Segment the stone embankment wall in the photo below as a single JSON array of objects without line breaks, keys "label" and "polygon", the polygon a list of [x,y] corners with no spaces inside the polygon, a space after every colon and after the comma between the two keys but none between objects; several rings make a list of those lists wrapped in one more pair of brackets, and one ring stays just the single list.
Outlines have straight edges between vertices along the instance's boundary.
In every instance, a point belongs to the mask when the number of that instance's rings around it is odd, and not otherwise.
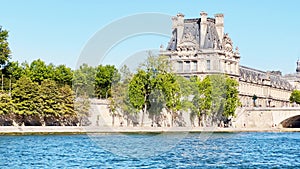
[{"label": "stone embankment wall", "polygon": [[[118,127],[123,126],[141,126],[142,119],[143,113],[141,112],[134,116],[135,115],[125,115],[120,111],[116,111],[113,116],[109,109],[109,104],[108,100],[104,100],[92,99],[91,102],[90,116],[89,119],[91,122],[91,126],[109,127],[112,126]],[[161,127],[167,127],[172,126],[172,119],[172,115],[165,110],[163,110],[163,112],[158,116],[156,117],[160,119],[160,120],[159,124],[155,123],[155,119],[151,117],[150,118],[148,113],[144,115],[143,126],[147,127],[153,126],[155,127],[159,125]],[[179,116],[175,118],[175,123],[177,124],[173,124],[173,126],[179,126],[188,127],[192,126],[192,123],[190,119],[190,112],[187,112],[179,114]]]},{"label": "stone embankment wall", "polygon": [[[292,107],[270,108],[257,108],[238,108],[236,111],[237,116],[232,119],[232,128],[264,128],[281,127],[281,124],[283,121],[292,117],[300,116],[300,107]],[[96,100],[92,100],[92,103],[89,120],[91,121],[91,126],[111,127],[112,126],[116,127],[125,126],[141,126],[142,116],[142,111],[135,116],[129,116],[123,115],[120,111],[115,112],[114,117],[109,110],[109,104],[107,100],[98,100],[94,99]],[[190,116],[190,112],[184,112],[175,117],[175,125],[173,122],[173,127],[191,127],[198,126],[197,117],[191,120]],[[167,127],[172,126],[172,118],[171,114],[164,110],[159,117],[160,121],[159,125],[162,127]],[[151,118],[148,114],[144,114],[143,126],[147,127],[154,126],[154,127],[159,126]]]},{"label": "stone embankment wall", "polygon": [[298,107],[283,107],[279,108],[242,108],[237,110],[237,114],[236,118],[233,119],[233,127],[238,128],[267,128],[278,127],[282,127],[282,122],[290,118],[300,116],[300,108]]}]

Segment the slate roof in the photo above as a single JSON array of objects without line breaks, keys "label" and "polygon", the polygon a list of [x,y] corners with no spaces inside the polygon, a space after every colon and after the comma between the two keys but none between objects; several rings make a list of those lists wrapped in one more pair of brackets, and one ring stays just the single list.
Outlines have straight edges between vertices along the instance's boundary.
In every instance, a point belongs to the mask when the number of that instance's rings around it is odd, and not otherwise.
[{"label": "slate roof", "polygon": [[[190,34],[195,39],[197,44],[196,44],[200,49],[204,49],[213,48],[214,43],[216,42],[218,46],[221,46],[220,42],[221,42],[218,36],[217,31],[215,25],[215,19],[213,18],[207,18],[207,32],[204,39],[204,43],[200,43],[201,37],[200,30],[201,32],[201,27],[200,23],[201,19],[199,18],[195,18],[191,19],[184,19],[184,25],[183,34],[181,38],[183,42],[184,40],[186,35]],[[170,51],[173,51],[177,49],[178,42],[177,39],[177,28],[175,28],[172,33],[172,36],[168,45],[166,49]],[[200,44],[203,44],[203,46],[200,46]]]},{"label": "slate roof", "polygon": [[240,69],[240,80],[249,82],[253,83],[262,84],[263,82],[263,80],[270,80],[270,85],[275,88],[290,90],[294,89],[293,88],[291,84],[281,76],[279,75],[271,74],[267,72],[262,71],[244,66],[240,66],[239,71]]}]

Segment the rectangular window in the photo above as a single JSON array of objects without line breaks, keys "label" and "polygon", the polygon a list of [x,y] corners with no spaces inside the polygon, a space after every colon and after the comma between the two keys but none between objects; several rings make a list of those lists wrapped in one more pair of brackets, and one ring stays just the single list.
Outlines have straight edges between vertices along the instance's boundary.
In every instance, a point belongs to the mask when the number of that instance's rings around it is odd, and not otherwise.
[{"label": "rectangular window", "polygon": [[193,63],[192,67],[192,71],[197,71],[197,61],[193,61],[192,63]]},{"label": "rectangular window", "polygon": [[210,60],[207,60],[206,64],[206,68],[207,70],[211,70],[211,64]]},{"label": "rectangular window", "polygon": [[183,62],[182,61],[178,61],[177,64],[178,64],[177,71],[178,72],[182,72],[183,70]]},{"label": "rectangular window", "polygon": [[186,61],[184,67],[184,72],[189,72],[190,70],[190,61]]}]

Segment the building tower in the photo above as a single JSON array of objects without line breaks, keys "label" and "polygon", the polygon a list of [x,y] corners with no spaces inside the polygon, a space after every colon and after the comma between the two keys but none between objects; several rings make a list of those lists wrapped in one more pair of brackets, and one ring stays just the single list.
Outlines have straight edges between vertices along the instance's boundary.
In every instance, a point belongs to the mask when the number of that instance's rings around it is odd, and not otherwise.
[{"label": "building tower", "polygon": [[180,13],[176,16],[172,18],[172,36],[166,50],[161,52],[162,55],[168,56],[173,64],[175,72],[178,74],[186,77],[197,76],[201,78],[211,74],[226,74],[232,77],[239,77],[239,67],[240,55],[237,47],[234,51],[233,43],[228,33],[224,33],[224,14],[217,14],[212,17],[208,17],[207,13],[201,11],[199,18],[186,19],[183,14]]},{"label": "building tower", "polygon": [[297,62],[297,66],[296,71],[298,75],[300,72],[300,60],[298,58]]}]

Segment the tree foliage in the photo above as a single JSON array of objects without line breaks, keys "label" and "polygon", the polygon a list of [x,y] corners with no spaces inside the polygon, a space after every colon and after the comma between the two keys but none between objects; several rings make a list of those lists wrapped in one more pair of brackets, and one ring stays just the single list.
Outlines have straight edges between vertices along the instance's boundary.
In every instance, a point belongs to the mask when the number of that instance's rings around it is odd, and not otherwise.
[{"label": "tree foliage", "polygon": [[72,86],[73,76],[73,70],[72,72],[71,68],[67,67],[64,65],[60,65],[54,68],[54,72],[51,74],[54,74],[53,80],[60,86],[66,86],[64,85]]},{"label": "tree foliage", "polygon": [[[3,89],[0,94],[0,125],[19,125],[23,124],[28,125],[76,125],[80,121],[87,116],[87,110],[89,107],[89,99],[82,99],[78,102],[75,102],[75,94],[71,87],[73,80],[73,71],[64,65],[55,66],[51,63],[47,64],[40,59],[35,60],[30,63],[25,62],[21,63],[9,60],[11,51],[7,40],[8,38],[8,31],[4,30],[0,25],[0,60]],[[83,65],[79,75],[86,74],[84,77],[81,76],[74,78],[78,88],[78,84],[85,87],[79,92],[86,94],[85,89],[94,88],[96,69],[87,65]],[[84,103],[80,103],[80,101],[84,101]],[[90,87],[89,84],[93,84]],[[87,92],[88,96],[93,96],[88,94]]]},{"label": "tree foliage", "polygon": [[74,109],[75,107],[74,111],[76,112],[78,119],[79,125],[89,125],[90,123],[88,119],[90,106],[90,101],[88,97],[88,96],[83,95],[85,96],[83,96],[77,97],[74,103]]},{"label": "tree foliage", "polygon": [[109,65],[104,65],[106,66],[100,65],[96,67],[95,87],[96,96],[99,98],[104,98],[111,97],[111,89],[112,83],[116,83],[119,81],[120,77],[120,76],[117,69],[116,70],[115,66]]},{"label": "tree foliage", "polygon": [[147,108],[149,108],[148,103],[149,105],[149,96],[151,92],[151,83],[149,74],[143,70],[138,70],[138,71],[133,77],[129,84],[129,100],[135,109],[144,111],[143,112],[143,114],[141,124],[143,126],[144,115],[146,114]]},{"label": "tree foliage", "polygon": [[180,86],[176,79],[176,77],[171,71],[171,65],[168,59],[164,56],[155,56],[150,53],[149,52],[149,56],[145,62],[141,65],[136,74],[134,74],[129,84],[129,100],[135,109],[142,111],[142,120],[141,125],[143,125],[143,119],[145,114],[148,113],[150,118],[154,119],[159,116],[163,108],[166,108],[172,115],[172,116],[176,114],[176,111],[180,109],[180,96],[181,98],[180,90]]},{"label": "tree foliage", "polygon": [[95,82],[95,78],[96,72],[95,68],[86,64],[84,64],[80,66],[78,70],[77,68],[74,72],[73,86],[76,93],[76,96],[83,96],[83,95],[87,96],[92,97],[96,94],[94,92]]},{"label": "tree foliage", "polygon": [[289,99],[291,103],[295,103],[300,104],[300,91],[298,90],[293,90],[291,94]]},{"label": "tree foliage", "polygon": [[197,86],[198,91],[194,92],[192,111],[192,115],[196,115],[198,118],[198,126],[204,126],[207,124],[213,125],[216,124],[220,124],[220,122],[228,122],[229,118],[235,116],[235,110],[240,104],[238,96],[238,82],[232,78],[222,75],[211,75],[207,76],[201,81],[198,79],[194,82]]},{"label": "tree foliage", "polygon": [[58,123],[61,113],[60,111],[61,107],[61,102],[59,98],[60,94],[57,86],[55,82],[52,80],[47,79],[47,80],[42,81],[41,86],[40,84],[39,99],[39,104],[40,102],[38,109],[40,114],[44,119],[44,120],[47,124],[51,123],[55,123],[53,125],[56,123]]},{"label": "tree foliage", "polygon": [[209,115],[211,114],[212,100],[212,94],[211,96],[212,88],[211,81],[209,77],[207,75],[201,82],[197,77],[190,79],[190,82],[193,87],[194,85],[194,89],[192,97],[191,113],[191,119],[193,119],[196,115],[198,118],[198,124],[199,126],[203,126],[205,125],[204,118]]},{"label": "tree foliage", "polygon": [[166,106],[166,107],[169,111],[174,112],[180,109],[180,99],[181,95],[180,92],[180,88],[179,84],[176,80],[176,78],[174,74],[170,73],[160,73],[155,77],[156,88],[162,91],[164,96],[165,96]]},{"label": "tree foliage", "polygon": [[[67,85],[61,87],[57,85],[55,81],[50,79],[43,80],[40,85],[36,82],[33,82],[30,78],[26,77],[21,77],[13,86],[11,96],[7,94],[0,94],[0,107],[3,109],[0,111],[0,115],[6,115],[4,116],[0,116],[0,125],[8,124],[12,125],[13,123],[29,125],[76,125],[78,122],[78,114],[76,114],[74,106],[75,95],[72,89]],[[3,119],[6,119],[4,124]]]},{"label": "tree foliage", "polygon": [[23,77],[19,79],[13,87],[12,94],[13,101],[16,107],[16,109],[15,113],[21,115],[29,115],[38,114],[39,112],[39,96],[40,86],[35,82],[31,81],[31,79],[27,77]]},{"label": "tree foliage", "polygon": [[53,79],[54,75],[54,66],[52,64],[46,65],[45,62],[39,59],[38,60],[34,60],[30,65],[29,68],[29,72],[30,72],[29,76],[33,82],[38,82],[40,85],[42,81],[46,79]]},{"label": "tree foliage", "polygon": [[130,101],[134,107],[140,110],[144,108],[145,107],[147,102],[147,98],[149,95],[151,91],[150,85],[150,77],[148,73],[143,70],[139,70],[133,77],[129,84],[129,95]]},{"label": "tree foliage", "polygon": [[13,101],[9,95],[7,94],[1,94],[0,97],[0,115],[5,115],[13,113],[15,111],[15,107],[13,103]]},{"label": "tree foliage", "polygon": [[71,86],[72,85],[73,75],[73,71],[69,68],[64,65],[60,65],[56,67],[56,66],[52,64],[48,64],[48,65],[43,61],[39,59],[38,59],[36,60],[35,60],[31,63],[24,62],[20,64],[17,62],[12,61],[8,63],[5,67],[3,71],[4,75],[4,89],[8,90],[9,88],[10,82],[14,84],[16,81],[22,77],[27,77],[31,79],[32,81],[37,82],[41,85],[42,81],[47,79],[54,80],[58,86],[62,86],[67,85]]},{"label": "tree foliage", "polygon": [[9,44],[7,40],[8,40],[8,31],[3,29],[2,28],[0,25],[0,65],[7,65],[5,64],[9,61],[11,50],[10,52]]},{"label": "tree foliage", "polygon": [[239,84],[237,83],[239,82],[234,79],[226,77],[226,98],[224,111],[223,115],[227,118],[236,116],[235,115],[235,112],[237,108],[237,107],[241,105],[238,95],[239,94],[238,89]]},{"label": "tree foliage", "polygon": [[[124,118],[127,119],[127,125],[130,125],[130,122],[134,123],[134,125],[138,123],[136,120],[135,116],[138,111],[130,102],[129,92],[129,82],[130,82],[132,78],[132,74],[129,69],[125,64],[120,70],[120,80],[117,82],[112,84],[111,89],[111,98],[109,98],[110,105],[109,106],[110,112],[113,118],[117,115],[123,115]],[[113,126],[114,124],[114,118],[113,120]]]},{"label": "tree foliage", "polygon": [[[76,113],[74,106],[75,94],[71,87],[68,85],[66,85],[59,88],[59,98],[60,110],[59,108],[60,119],[61,123],[65,125],[77,125],[78,121],[79,121],[78,118],[79,116],[77,111]],[[89,104],[88,106],[90,106]]]},{"label": "tree foliage", "polygon": [[[191,111],[192,117],[197,116],[202,125],[209,119],[212,123],[216,123],[230,119],[239,105],[238,92],[237,88],[238,82],[231,78],[219,75],[213,75],[207,76],[202,80],[195,76],[188,79],[180,76],[176,76],[172,71],[172,66],[168,57],[164,56],[155,56],[150,51],[146,61],[144,61],[133,75],[126,66],[122,67],[120,73],[113,65],[100,65],[95,67],[84,64],[74,71],[64,65],[60,65],[56,66],[51,63],[47,64],[40,59],[35,60],[30,63],[25,62],[21,63],[9,61],[11,53],[7,39],[8,37],[8,32],[0,27],[0,65],[2,66],[3,84],[4,89],[0,95],[0,125],[24,124],[27,125],[85,125],[89,124],[87,118],[89,114],[90,102],[89,98],[93,97],[110,99],[110,109],[113,117],[118,114],[122,114],[128,119],[134,120],[131,118],[139,112],[143,113],[141,124],[143,126],[144,115],[148,114],[157,124],[164,108],[172,115],[172,123],[179,119],[179,111]],[[300,91],[295,91],[291,94],[290,101],[300,104]],[[73,83],[73,91],[71,87]]]}]

